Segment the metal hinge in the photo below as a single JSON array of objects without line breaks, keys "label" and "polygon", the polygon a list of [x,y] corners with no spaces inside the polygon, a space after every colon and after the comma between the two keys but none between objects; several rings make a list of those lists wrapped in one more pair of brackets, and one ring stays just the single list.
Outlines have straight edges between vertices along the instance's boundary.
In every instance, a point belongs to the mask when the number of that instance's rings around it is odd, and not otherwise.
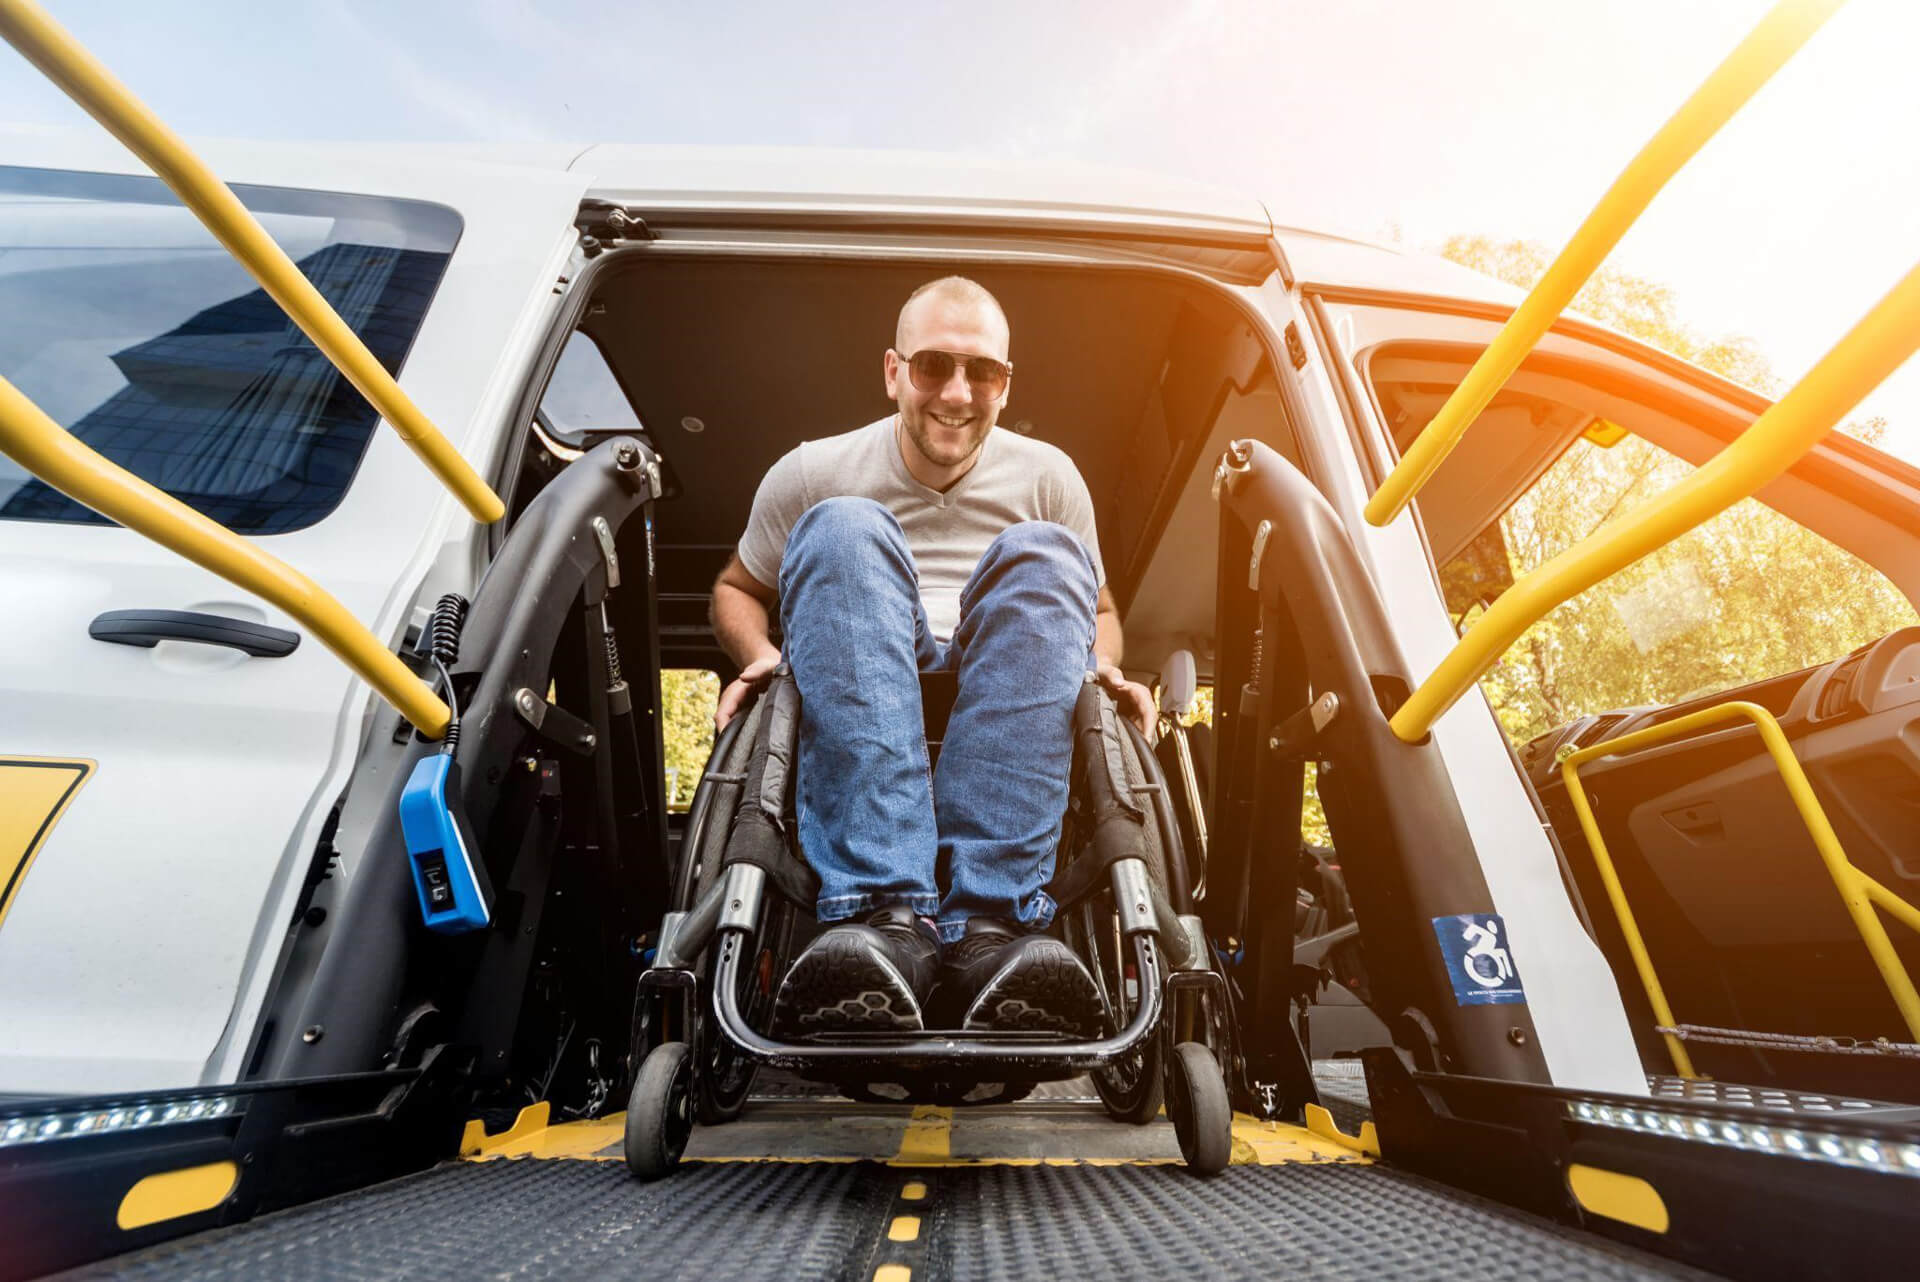
[{"label": "metal hinge", "polygon": [[595,257],[606,248],[609,241],[641,241],[658,239],[637,209],[598,199],[582,200],[574,225],[582,234],[580,248],[587,258]]},{"label": "metal hinge", "polygon": [[1341,703],[1336,693],[1329,691],[1319,696],[1307,707],[1291,715],[1274,730],[1270,737],[1268,746],[1270,750],[1289,758],[1302,757],[1311,752],[1323,731],[1335,720],[1341,709]]},{"label": "metal hinge", "polygon": [[1308,359],[1305,347],[1296,323],[1290,321],[1284,329],[1284,338],[1287,351],[1291,364],[1296,370],[1304,368]]},{"label": "metal hinge", "polygon": [[513,706],[520,719],[546,741],[581,756],[591,756],[597,747],[597,736],[589,724],[563,709],[548,702],[531,689],[521,688],[514,693]]}]

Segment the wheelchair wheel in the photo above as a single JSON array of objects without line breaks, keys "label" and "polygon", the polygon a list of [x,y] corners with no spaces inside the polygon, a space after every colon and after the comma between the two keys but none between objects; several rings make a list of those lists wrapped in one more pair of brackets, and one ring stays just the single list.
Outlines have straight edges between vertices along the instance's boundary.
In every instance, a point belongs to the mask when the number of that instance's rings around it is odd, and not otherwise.
[{"label": "wheelchair wheel", "polygon": [[[758,727],[762,702],[756,700],[720,733],[690,811],[675,882],[674,909],[688,910],[720,879],[729,823],[743,786],[733,777],[743,774]],[[716,960],[711,954],[700,967],[700,984],[692,1028],[687,1033],[691,1048],[694,1114],[702,1125],[717,1125],[734,1120],[743,1111],[758,1065],[740,1053],[715,1027],[712,982]],[[768,1016],[772,1002],[771,963],[776,961],[764,930],[755,938],[763,945],[758,963],[742,968],[741,1008],[758,1027]],[[781,913],[770,907],[769,924]]]},{"label": "wheelchair wheel", "polygon": [[[1089,897],[1069,918],[1066,930],[1069,946],[1086,961],[1102,994],[1114,1032],[1125,1026],[1140,1002],[1139,982],[1128,947],[1120,935],[1110,891],[1104,889]],[[1163,1078],[1159,1037],[1151,1037],[1142,1049],[1126,1059],[1090,1073],[1095,1090],[1110,1118],[1141,1126],[1156,1119],[1163,1105]]]},{"label": "wheelchair wheel", "polygon": [[638,1180],[654,1180],[669,1174],[679,1163],[692,1129],[693,1065],[688,1045],[683,1042],[666,1042],[654,1048],[643,1062],[630,1094],[626,1117],[624,1151],[629,1170]]},{"label": "wheelchair wheel", "polygon": [[[1115,1032],[1126,1025],[1142,999],[1131,946],[1121,936],[1110,889],[1102,887],[1066,916],[1067,943],[1084,959],[1094,977]],[[1110,1117],[1139,1126],[1155,1120],[1163,1107],[1164,1091],[1161,1039],[1156,1036],[1134,1055],[1091,1074],[1095,1089]],[[1165,780],[1143,738],[1129,725],[1122,737],[1122,761],[1129,780],[1141,784],[1160,784],[1162,791],[1136,793],[1151,811],[1166,805]],[[1148,814],[1148,874],[1162,895],[1168,895],[1168,853],[1161,833],[1175,829],[1161,821],[1168,816]]]},{"label": "wheelchair wheel", "polygon": [[1221,1069],[1212,1051],[1197,1042],[1181,1042],[1174,1046],[1168,1067],[1167,1107],[1187,1169],[1198,1175],[1215,1175],[1229,1164],[1231,1153],[1231,1110]]}]

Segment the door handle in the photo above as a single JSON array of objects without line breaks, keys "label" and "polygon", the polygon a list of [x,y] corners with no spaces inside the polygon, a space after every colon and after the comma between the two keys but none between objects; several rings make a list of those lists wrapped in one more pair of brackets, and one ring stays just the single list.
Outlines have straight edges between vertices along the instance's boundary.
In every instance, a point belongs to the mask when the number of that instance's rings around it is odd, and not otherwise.
[{"label": "door handle", "polygon": [[254,657],[282,657],[295,651],[301,638],[298,632],[214,614],[189,611],[158,609],[111,610],[98,615],[89,625],[89,635],[95,639],[118,644],[151,648],[163,639],[232,647]]}]

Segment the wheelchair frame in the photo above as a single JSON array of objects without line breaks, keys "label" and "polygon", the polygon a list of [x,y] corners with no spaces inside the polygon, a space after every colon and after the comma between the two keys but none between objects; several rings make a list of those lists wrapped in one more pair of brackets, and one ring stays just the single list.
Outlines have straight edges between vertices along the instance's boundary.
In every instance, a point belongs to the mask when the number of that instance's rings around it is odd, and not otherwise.
[{"label": "wheelchair frame", "polygon": [[[727,759],[751,715],[755,740],[746,774],[706,774],[700,793],[734,782],[742,785],[727,838],[723,867],[687,908],[666,913],[652,963],[640,978],[635,1039],[651,1041],[635,1081],[628,1122],[628,1162],[643,1179],[665,1174],[677,1162],[693,1120],[683,1097],[694,1094],[695,1054],[717,1037],[755,1063],[828,1082],[904,1081],[923,1085],[944,1079],[1039,1081],[1113,1068],[1161,1041],[1158,1065],[1171,1089],[1184,1061],[1175,1051],[1177,1028],[1187,1027],[1214,1059],[1234,1062],[1228,988],[1213,967],[1203,925],[1188,903],[1173,903],[1149,873],[1145,824],[1154,823],[1168,866],[1168,890],[1183,899],[1187,881],[1167,780],[1138,732],[1134,751],[1147,782],[1129,785],[1117,738],[1129,732],[1110,699],[1089,676],[1074,707],[1074,769],[1091,826],[1068,868],[1096,861],[1061,899],[1064,912],[1105,886],[1138,980],[1139,1000],[1120,1029],[1091,1041],[1029,1031],[845,1031],[817,1034],[803,1042],[782,1042],[754,1027],[739,999],[757,943],[779,909],[768,891],[802,911],[810,906],[793,886],[790,823],[786,815],[798,728],[798,693],[784,666],[751,712],[743,712],[715,744],[713,762]],[[1230,1119],[1223,1078],[1216,1070],[1210,1082],[1182,1081],[1167,1097],[1185,1101],[1174,1123],[1190,1167],[1210,1172],[1226,1165]],[[684,897],[707,826],[716,821],[711,796],[695,796],[675,888]],[[672,1075],[645,1071],[662,1049],[683,1044]],[[711,968],[711,1010],[701,1011],[702,961]],[[1172,1018],[1191,1009],[1200,1019]]]}]

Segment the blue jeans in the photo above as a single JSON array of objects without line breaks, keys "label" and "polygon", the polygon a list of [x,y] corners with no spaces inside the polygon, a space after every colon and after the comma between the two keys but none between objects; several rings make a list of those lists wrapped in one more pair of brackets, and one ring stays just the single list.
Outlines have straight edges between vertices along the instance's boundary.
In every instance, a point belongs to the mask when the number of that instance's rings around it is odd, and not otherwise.
[{"label": "blue jeans", "polygon": [[[891,512],[873,500],[839,496],[809,507],[791,532],[779,572],[784,655],[802,695],[797,806],[800,843],[822,884],[816,907],[820,921],[841,920],[899,903],[935,920],[944,943],[960,938],[969,917],[991,914],[1038,929],[1050,923],[1056,905],[1042,888],[1051,875],[1070,782],[1073,707],[1091,659],[1097,586],[1088,550],[1067,527],[1047,522],[1015,523],[993,540],[962,592],[957,634],[943,646],[930,633],[907,540]],[[959,689],[935,771],[929,769],[918,673],[955,670]]]}]

